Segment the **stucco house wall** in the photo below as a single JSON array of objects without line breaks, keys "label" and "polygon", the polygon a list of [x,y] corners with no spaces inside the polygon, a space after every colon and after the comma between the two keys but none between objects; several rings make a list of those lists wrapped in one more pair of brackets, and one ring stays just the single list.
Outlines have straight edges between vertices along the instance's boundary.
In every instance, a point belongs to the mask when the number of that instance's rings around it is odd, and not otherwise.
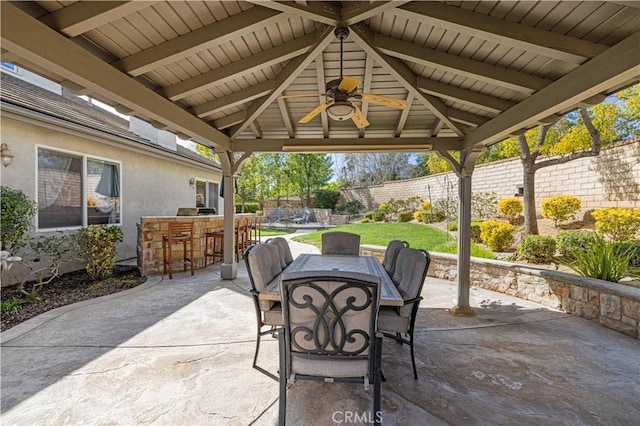
[{"label": "stucco house wall", "polygon": [[[119,129],[115,134],[90,128],[58,117],[47,116],[41,112],[21,108],[14,105],[3,104],[1,112],[1,137],[15,156],[12,163],[0,171],[0,181],[3,186],[22,190],[31,200],[37,200],[37,148],[42,147],[79,154],[119,163],[121,172],[121,225],[124,241],[117,246],[117,257],[119,261],[136,258],[137,226],[141,216],[174,216],[179,207],[196,207],[196,186],[189,182],[192,178],[219,183],[222,175],[218,165],[180,147],[173,151],[164,147],[136,137],[133,133],[128,137],[119,136],[128,133],[127,129]],[[45,235],[52,231],[41,231],[34,229],[35,234]],[[2,285],[12,284],[3,279]],[[76,264],[67,269],[78,269]]]}]

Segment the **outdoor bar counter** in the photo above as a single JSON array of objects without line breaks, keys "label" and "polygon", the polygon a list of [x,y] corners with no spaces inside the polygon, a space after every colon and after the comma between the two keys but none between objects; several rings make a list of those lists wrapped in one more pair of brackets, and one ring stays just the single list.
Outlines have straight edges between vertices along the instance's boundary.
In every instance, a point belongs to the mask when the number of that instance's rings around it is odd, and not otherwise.
[{"label": "outdoor bar counter", "polygon": [[[205,232],[223,231],[224,215],[202,215],[200,216],[142,216],[137,226],[138,233],[137,248],[137,257],[138,267],[142,275],[162,273],[163,260],[162,243],[162,237],[167,234],[168,224],[172,222],[194,222],[194,264],[196,269],[205,267]],[[239,218],[253,217],[253,214],[235,214],[236,224]],[[182,247],[180,246],[180,256],[182,256]],[[178,250],[176,245],[173,250]]]}]

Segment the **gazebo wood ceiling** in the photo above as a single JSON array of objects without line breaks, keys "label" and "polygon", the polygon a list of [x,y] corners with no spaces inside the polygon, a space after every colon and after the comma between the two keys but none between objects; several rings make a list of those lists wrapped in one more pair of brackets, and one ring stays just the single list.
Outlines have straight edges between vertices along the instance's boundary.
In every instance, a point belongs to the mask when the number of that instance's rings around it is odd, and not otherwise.
[{"label": "gazebo wood ceiling", "polygon": [[[296,1],[81,1],[2,2],[1,59],[19,64],[84,94],[88,94],[155,125],[222,151],[262,152],[365,151],[477,150],[539,123],[550,120],[585,103],[600,102],[603,96],[640,80],[640,3],[619,1],[427,2],[389,1],[363,2]],[[363,102],[359,105],[371,125],[358,130],[351,121],[335,122],[324,112],[305,125],[297,121],[326,98],[322,96],[281,99],[282,94],[324,93],[326,82],[339,77],[340,42],[332,35],[335,26],[349,26],[351,33],[344,43],[344,74],[363,81],[358,91],[404,99],[409,105],[404,111]]]}]

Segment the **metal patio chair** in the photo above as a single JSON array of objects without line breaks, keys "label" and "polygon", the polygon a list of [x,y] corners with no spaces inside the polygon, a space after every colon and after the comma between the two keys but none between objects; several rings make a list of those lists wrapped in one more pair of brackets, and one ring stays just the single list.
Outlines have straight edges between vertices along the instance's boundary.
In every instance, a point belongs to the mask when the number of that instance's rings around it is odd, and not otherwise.
[{"label": "metal patio chair", "polygon": [[[249,246],[244,253],[244,258],[246,267],[250,280],[252,288],[250,292],[253,300],[256,314],[257,326],[256,346],[253,363],[252,367],[275,380],[279,380],[277,376],[257,365],[260,343],[262,336],[275,333],[275,327],[283,325],[283,319],[281,303],[263,300],[259,300],[260,293],[265,291],[268,286],[282,271],[280,259],[280,253],[278,247],[274,244],[262,244]],[[264,327],[270,327],[265,330]]]},{"label": "metal patio chair", "polygon": [[292,252],[286,239],[279,237],[274,237],[266,240],[266,243],[275,244],[279,248],[281,267],[284,270],[289,264],[293,262]]},{"label": "metal patio chair", "polygon": [[332,231],[322,234],[322,249],[320,253],[330,255],[359,255],[360,235],[342,231]]},{"label": "metal patio chair", "polygon": [[[378,318],[378,329],[385,336],[393,339],[402,344],[408,344],[410,348],[414,379],[418,380],[414,351],[414,332],[415,322],[420,302],[424,298],[420,296],[430,262],[430,256],[428,252],[422,249],[404,248],[399,251],[396,261],[395,271],[392,279],[396,285],[399,292],[403,298],[405,304],[401,307],[381,307]],[[401,335],[407,334],[406,338]]]},{"label": "metal patio chair", "polygon": [[280,360],[280,390],[279,425],[286,424],[287,385],[292,385],[288,392],[295,391],[294,382],[299,379],[330,382],[339,381],[344,382],[363,383],[366,390],[373,383],[373,412],[377,424],[381,419],[380,411],[381,361],[381,335],[376,334],[376,318],[379,305],[379,294],[380,278],[367,274],[338,271],[291,272],[282,278],[281,289],[284,317],[284,327],[279,330]]},{"label": "metal patio chair", "polygon": [[398,253],[403,248],[408,248],[410,244],[406,241],[397,240],[393,240],[388,243],[382,264],[385,269],[391,278],[393,276],[395,269],[395,265]]}]

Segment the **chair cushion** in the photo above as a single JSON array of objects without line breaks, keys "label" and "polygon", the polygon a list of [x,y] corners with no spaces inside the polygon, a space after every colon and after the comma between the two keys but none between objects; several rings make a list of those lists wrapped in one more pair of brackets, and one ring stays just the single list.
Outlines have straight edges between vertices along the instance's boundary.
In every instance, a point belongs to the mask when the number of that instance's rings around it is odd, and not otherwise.
[{"label": "chair cushion", "polygon": [[263,318],[264,318],[263,322],[265,325],[278,326],[282,326],[284,323],[282,309],[280,302],[272,302],[273,304],[269,310],[263,311]]},{"label": "chair cushion", "polygon": [[403,333],[409,330],[410,321],[409,317],[402,316],[399,314],[399,310],[393,307],[380,307],[378,318],[378,330],[382,332]]},{"label": "chair cushion", "polygon": [[[425,256],[420,250],[409,248],[402,248],[398,254],[394,274],[392,278],[397,287],[398,291],[404,300],[416,298],[424,280],[426,269],[428,266],[429,262]],[[400,314],[405,317],[409,318],[413,309],[412,305],[407,305],[400,308]]]},{"label": "chair cushion", "polygon": [[333,231],[322,234],[322,254],[337,255],[359,255],[360,235],[341,231]]},{"label": "chair cushion", "polygon": [[350,360],[343,358],[336,360],[322,360],[306,358],[300,355],[292,354],[291,365],[291,373],[298,374],[319,376],[328,377],[363,377],[368,375],[369,365],[368,359],[358,359]]},{"label": "chair cushion", "polygon": [[263,292],[266,288],[282,271],[280,256],[280,252],[277,246],[272,244],[259,244],[248,252],[246,260],[252,283],[256,291]]},{"label": "chair cushion", "polygon": [[270,238],[267,242],[275,245],[279,248],[280,252],[281,268],[284,270],[293,260],[292,254],[289,246],[287,240],[281,237],[273,237],[275,238]]}]

